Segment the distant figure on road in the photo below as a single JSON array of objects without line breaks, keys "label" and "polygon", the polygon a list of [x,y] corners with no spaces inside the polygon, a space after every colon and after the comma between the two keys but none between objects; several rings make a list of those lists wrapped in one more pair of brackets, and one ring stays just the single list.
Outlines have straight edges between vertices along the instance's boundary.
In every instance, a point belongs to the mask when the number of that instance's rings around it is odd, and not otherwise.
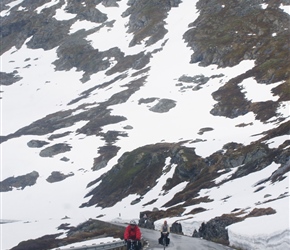
[{"label": "distant figure on road", "polygon": [[168,237],[170,232],[169,229],[169,225],[168,225],[166,220],[165,220],[161,228],[161,236],[158,241],[160,242],[158,243],[163,245],[163,240],[164,236],[166,240],[166,246],[168,246],[170,242],[170,239]]},{"label": "distant figure on road", "polygon": [[141,233],[140,229],[137,225],[137,223],[133,220],[131,220],[129,225],[126,228],[124,234],[124,240],[126,241],[127,245],[127,250],[129,250],[132,243],[133,244],[134,244],[136,250],[140,250],[142,248],[141,241]]}]

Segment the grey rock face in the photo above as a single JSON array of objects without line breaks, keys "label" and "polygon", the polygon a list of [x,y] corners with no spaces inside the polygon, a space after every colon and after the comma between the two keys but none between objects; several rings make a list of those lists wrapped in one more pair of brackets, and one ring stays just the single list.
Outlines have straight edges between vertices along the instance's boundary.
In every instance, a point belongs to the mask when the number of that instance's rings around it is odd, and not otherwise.
[{"label": "grey rock face", "polygon": [[63,143],[59,143],[52,146],[46,148],[42,150],[41,149],[40,156],[43,157],[51,157],[55,155],[69,151],[70,151],[71,148],[72,147],[67,144]]},{"label": "grey rock face", "polygon": [[154,222],[153,223],[150,219],[146,218],[147,219],[143,218],[140,218],[138,225],[143,228],[153,229],[153,230],[155,229]]},{"label": "grey rock face", "polygon": [[17,75],[17,71],[12,72],[14,73],[8,73],[0,72],[0,86],[2,85],[6,85],[5,86],[11,85],[16,82],[22,79],[22,77],[18,76]]},{"label": "grey rock face", "polygon": [[182,226],[181,223],[175,222],[171,225],[170,230],[170,232],[178,234],[183,234],[182,230]]},{"label": "grey rock face", "polygon": [[52,183],[61,181],[69,177],[74,175],[73,173],[67,174],[68,175],[62,174],[62,173],[58,171],[53,171],[55,172],[52,172],[50,176],[46,179],[48,181],[46,182]]},{"label": "grey rock face", "polygon": [[213,219],[206,223],[202,223],[201,227],[200,227],[198,233],[197,231],[193,232],[193,237],[201,237],[205,239],[210,240],[218,239],[219,241],[220,242],[224,244],[228,244],[228,235],[226,227],[231,224],[241,221],[243,219],[236,217],[232,216],[220,216],[222,217],[217,217]]},{"label": "grey rock face", "polygon": [[48,142],[37,140],[32,140],[28,142],[27,145],[28,147],[35,148],[40,148],[44,146],[45,145],[49,144]]},{"label": "grey rock face", "polygon": [[157,104],[153,106],[150,110],[151,111],[159,113],[163,113],[168,112],[168,111],[176,106],[176,102],[174,100],[166,99],[160,99]]},{"label": "grey rock face", "polygon": [[3,192],[12,191],[13,188],[18,188],[23,189],[28,186],[33,186],[36,182],[39,176],[38,172],[34,171],[25,175],[14,177],[10,177],[0,182],[0,192]]}]

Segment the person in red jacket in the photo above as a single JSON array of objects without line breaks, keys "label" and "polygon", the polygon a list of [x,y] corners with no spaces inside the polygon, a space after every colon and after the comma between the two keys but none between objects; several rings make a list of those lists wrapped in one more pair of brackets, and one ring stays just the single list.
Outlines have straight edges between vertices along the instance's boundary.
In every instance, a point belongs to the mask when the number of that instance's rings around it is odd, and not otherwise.
[{"label": "person in red jacket", "polygon": [[135,248],[136,250],[140,250],[141,248],[141,241],[140,243],[141,237],[141,233],[140,229],[137,225],[137,224],[133,219],[128,226],[126,228],[124,232],[124,239],[127,244],[127,250],[130,249],[131,244],[135,244]]}]

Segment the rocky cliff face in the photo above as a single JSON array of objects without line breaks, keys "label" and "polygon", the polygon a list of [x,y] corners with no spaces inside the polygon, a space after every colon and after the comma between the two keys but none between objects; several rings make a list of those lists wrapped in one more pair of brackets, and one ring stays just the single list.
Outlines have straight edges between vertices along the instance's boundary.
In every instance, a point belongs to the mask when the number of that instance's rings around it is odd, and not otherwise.
[{"label": "rocky cliff face", "polygon": [[[216,102],[210,113],[214,116],[232,119],[253,112],[256,119],[263,123],[276,123],[275,127],[265,131],[260,131],[262,137],[249,145],[230,142],[206,158],[196,154],[195,149],[182,145],[187,141],[175,142],[165,142],[142,146],[123,154],[112,168],[87,185],[93,188],[87,193],[88,201],[80,204],[81,207],[100,206],[104,208],[112,206],[131,194],[137,194],[141,197],[133,202],[138,204],[146,194],[156,183],[163,173],[166,159],[171,158],[168,170],[173,166],[177,166],[172,177],[168,179],[163,187],[164,193],[186,180],[188,183],[184,190],[177,193],[157,211],[147,211],[154,220],[169,216],[177,216],[184,211],[183,207],[207,201],[196,198],[200,189],[221,185],[212,181],[232,168],[240,167],[227,182],[264,168],[273,162],[281,165],[280,171],[273,174],[271,178],[272,183],[280,181],[289,170],[290,140],[287,140],[277,148],[270,148],[264,141],[280,136],[290,134],[290,121],[279,114],[279,108],[290,100],[289,15],[279,8],[280,4],[290,5],[290,0],[255,0],[247,1],[201,0],[196,3],[199,13],[198,18],[191,23],[183,36],[184,41],[192,50],[190,63],[202,66],[216,65],[220,68],[235,66],[244,60],[254,60],[255,64],[253,68],[229,80],[211,95]],[[83,1],[71,0],[60,0],[54,5],[41,9],[42,5],[49,4],[51,0],[42,0],[36,1],[26,0],[10,8],[11,0],[3,0],[0,8],[1,14],[9,10],[9,15],[1,15],[1,43],[0,54],[3,55],[13,48],[19,49],[23,46],[33,49],[56,50],[57,58],[53,63],[56,71],[68,71],[74,69],[82,73],[81,83],[86,84],[95,73],[104,72],[104,76],[114,76],[112,79],[99,83],[83,92],[77,97],[67,104],[68,109],[49,114],[23,127],[12,133],[1,135],[1,143],[27,135],[37,136],[50,135],[45,141],[35,139],[28,142],[28,147],[40,149],[39,157],[50,157],[70,151],[72,146],[65,142],[52,145],[55,138],[63,138],[71,132],[53,133],[59,129],[68,127],[80,121],[86,121],[85,125],[75,132],[87,136],[97,136],[107,144],[97,149],[91,170],[96,171],[107,167],[108,162],[115,158],[121,148],[115,143],[121,138],[129,136],[126,132],[116,131],[103,132],[105,126],[128,120],[125,116],[111,114],[111,106],[125,103],[146,84],[150,71],[149,63],[158,50],[144,50],[134,54],[125,54],[118,46],[102,51],[92,45],[86,38],[102,29],[113,27],[115,21],[109,20],[106,14],[99,10],[99,6],[119,8],[120,0],[87,0]],[[128,47],[137,46],[142,43],[148,48],[163,40],[168,31],[165,20],[172,9],[177,8],[182,1],[178,0],[128,0],[127,9],[122,14],[122,18],[128,18],[127,33],[133,35]],[[252,77],[260,84],[265,85],[280,82],[271,92],[277,97],[277,101],[255,102],[247,99],[240,83]],[[84,101],[96,91],[112,86],[121,79],[128,79],[127,88],[111,96],[97,106]],[[1,181],[1,192],[8,192],[15,188],[24,188],[35,184],[39,175],[36,171],[26,175],[11,177]],[[139,104],[149,104],[157,101],[156,105],[150,108],[152,112],[165,113],[175,108],[176,102],[170,99],[160,99],[154,98],[140,98]],[[188,76],[179,77],[179,83],[194,83],[193,91],[197,91],[212,79],[222,77],[218,74],[207,78],[202,75]],[[12,72],[0,72],[2,86],[11,86],[24,79],[16,69]],[[71,26],[78,21],[89,21],[96,24],[94,28],[70,33]],[[220,242],[228,244],[224,231],[221,236],[208,233],[212,227],[208,224],[200,229],[200,233],[212,240],[220,238]],[[47,181],[52,183],[62,181],[74,175],[72,173],[65,175],[59,172],[52,172]],[[74,17],[68,20],[57,20],[54,15],[61,8]],[[220,222],[222,228],[238,221],[237,217],[230,215],[225,224]],[[200,135],[214,129],[201,128]],[[134,69],[134,79],[130,78],[128,71]],[[27,57],[27,68],[33,62]],[[134,127],[127,126],[124,131],[130,131]],[[192,210],[191,214],[202,212],[202,210]],[[257,191],[262,187],[262,183],[257,183]],[[267,4],[267,8],[262,8],[260,4]],[[240,128],[251,124],[239,124]],[[70,161],[65,156],[62,161]],[[225,215],[219,219],[224,220]]]}]

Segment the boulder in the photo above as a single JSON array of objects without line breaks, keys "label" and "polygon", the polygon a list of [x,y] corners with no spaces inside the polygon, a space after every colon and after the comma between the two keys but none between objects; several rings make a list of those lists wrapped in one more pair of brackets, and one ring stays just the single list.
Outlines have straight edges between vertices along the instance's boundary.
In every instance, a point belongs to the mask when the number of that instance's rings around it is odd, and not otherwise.
[{"label": "boulder", "polygon": [[181,223],[177,222],[174,222],[170,228],[170,232],[173,233],[179,234],[183,234],[182,230],[182,226]]},{"label": "boulder", "polygon": [[196,229],[193,233],[192,237],[201,237],[207,240],[213,241],[221,243],[225,245],[229,244],[228,232],[226,228],[230,225],[232,224],[243,220],[243,218],[236,217],[232,215],[225,215],[225,214],[219,217],[216,217],[212,219],[206,223],[202,223],[197,233]]},{"label": "boulder", "polygon": [[155,228],[153,220],[152,222],[149,218],[145,218],[144,217],[140,218],[138,225],[140,227],[145,228],[152,229],[154,230]]}]

